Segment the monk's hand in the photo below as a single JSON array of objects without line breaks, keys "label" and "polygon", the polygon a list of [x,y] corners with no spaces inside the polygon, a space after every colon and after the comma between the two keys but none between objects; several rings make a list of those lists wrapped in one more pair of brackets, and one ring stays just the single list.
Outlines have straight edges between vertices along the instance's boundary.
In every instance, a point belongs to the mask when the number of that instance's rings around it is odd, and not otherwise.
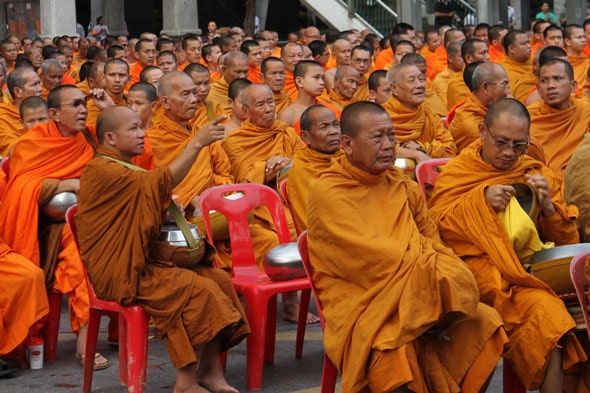
[{"label": "monk's hand", "polygon": [[412,140],[413,141],[407,141],[400,144],[400,146],[407,149],[416,150],[421,150],[422,148],[417,142]]},{"label": "monk's hand", "polygon": [[491,206],[495,212],[500,212],[505,210],[511,198],[511,197],[515,195],[515,190],[512,186],[506,185],[495,185],[485,188],[485,195],[486,199]]},{"label": "monk's hand", "polygon": [[99,110],[103,110],[107,108],[116,105],[112,99],[104,89],[96,88],[91,89],[86,99],[92,99]]},{"label": "monk's hand", "polygon": [[287,166],[291,164],[292,160],[291,158],[280,156],[272,156],[266,161],[265,174],[265,184],[270,183],[276,176],[280,170]]},{"label": "monk's hand", "polygon": [[227,115],[223,115],[212,121],[208,123],[200,129],[195,138],[197,146],[201,148],[210,144],[216,141],[223,139],[225,128],[224,126],[219,124],[220,123],[227,119]]},{"label": "monk's hand", "polygon": [[79,189],[80,183],[79,179],[75,178],[71,179],[68,179],[60,180],[56,189],[55,194],[61,193],[64,192],[75,192],[77,193]]},{"label": "monk's hand", "polygon": [[549,184],[547,180],[543,175],[539,174],[532,174],[534,175],[525,174],[525,179],[528,184],[535,190],[538,202],[542,212],[544,216],[552,216],[556,211],[554,206],[551,200],[550,188]]}]

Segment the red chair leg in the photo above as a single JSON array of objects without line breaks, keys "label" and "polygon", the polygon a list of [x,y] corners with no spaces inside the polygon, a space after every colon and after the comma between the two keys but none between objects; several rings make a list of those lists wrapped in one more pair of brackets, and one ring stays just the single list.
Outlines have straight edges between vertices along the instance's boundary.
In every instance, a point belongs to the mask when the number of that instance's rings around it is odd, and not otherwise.
[{"label": "red chair leg", "polygon": [[124,315],[118,315],[118,320],[117,324],[118,328],[119,356],[119,377],[120,385],[124,386],[128,386],[128,351],[127,328],[127,323],[126,319]]},{"label": "red chair leg", "polygon": [[302,290],[301,293],[299,314],[297,331],[296,340],[296,347],[295,358],[301,358],[306,329],[307,323],[307,316],[309,308],[309,303],[311,295],[311,289],[306,290]]},{"label": "red chair leg", "polygon": [[334,393],[338,374],[338,372],[335,366],[326,354],[324,354],[324,361],[322,375],[322,380],[321,393]]},{"label": "red chair leg", "polygon": [[87,337],[84,355],[83,378],[83,393],[87,393],[91,391],[96,350],[101,317],[100,312],[91,308],[90,311],[87,332]]},{"label": "red chair leg", "polygon": [[267,306],[267,314],[265,335],[264,346],[264,364],[274,364],[274,357],[276,337],[277,313],[277,294],[268,299]]},{"label": "red chair leg", "polygon": [[513,369],[507,362],[504,358],[503,365],[503,393],[526,393],[526,390],[520,381],[519,377]]},{"label": "red chair leg", "polygon": [[57,346],[59,335],[62,299],[63,293],[50,289],[47,294],[50,309],[45,332],[44,339],[44,361],[56,361]]},{"label": "red chair leg", "polygon": [[[257,309],[255,299],[249,299],[249,295],[245,294],[246,304],[253,306],[247,308],[247,316],[251,329],[251,333],[247,339],[247,376],[246,380],[247,386],[247,390],[252,391],[257,391],[261,389],[265,346],[265,338],[267,326],[267,314],[265,309]],[[274,302],[276,311],[276,296]],[[273,302],[269,300],[269,303]]]},{"label": "red chair leg", "polygon": [[227,351],[220,353],[220,367],[224,373],[227,369],[227,363],[228,351]]},{"label": "red chair leg", "polygon": [[[149,319],[143,310],[135,308],[126,312],[126,318],[119,317],[127,320],[126,336],[128,353],[127,354],[127,371],[128,393],[141,393],[145,392],[146,373],[147,367],[148,344],[147,340]],[[129,329],[128,326],[134,326],[137,330]]]}]

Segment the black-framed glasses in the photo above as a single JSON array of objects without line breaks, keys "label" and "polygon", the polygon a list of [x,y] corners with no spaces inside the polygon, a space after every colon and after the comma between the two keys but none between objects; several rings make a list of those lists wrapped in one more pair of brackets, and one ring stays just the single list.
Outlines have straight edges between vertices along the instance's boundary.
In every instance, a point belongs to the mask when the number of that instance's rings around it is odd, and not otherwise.
[{"label": "black-framed glasses", "polygon": [[489,127],[485,124],[484,124],[486,128],[486,132],[494,143],[495,147],[502,150],[509,148],[513,150],[514,152],[519,153],[524,153],[530,145],[530,139],[527,138],[527,142],[517,142],[513,143],[496,137],[491,133]]},{"label": "black-framed glasses", "polygon": [[86,98],[82,98],[74,100],[70,103],[64,103],[60,104],[60,107],[67,106],[76,108],[80,106],[87,107],[87,102]]}]

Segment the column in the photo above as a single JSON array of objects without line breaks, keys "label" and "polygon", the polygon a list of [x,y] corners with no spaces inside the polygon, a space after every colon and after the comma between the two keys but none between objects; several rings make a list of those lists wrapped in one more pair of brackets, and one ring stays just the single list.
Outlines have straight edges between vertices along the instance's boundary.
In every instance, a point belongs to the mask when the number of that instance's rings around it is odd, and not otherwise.
[{"label": "column", "polygon": [[[582,24],[586,17],[586,0],[568,0],[567,5],[567,24],[578,24],[582,25]],[[559,18],[559,15],[556,16]]]},{"label": "column", "polygon": [[105,19],[105,22],[109,29],[109,34],[114,36],[123,35],[127,35],[129,34],[126,27],[125,18],[125,2],[122,0],[103,0],[102,5],[103,15]]},{"label": "column", "polygon": [[421,3],[421,1],[417,0],[403,0],[397,2],[398,22],[402,21],[410,24],[414,27],[417,32],[422,30]]},{"label": "column", "polygon": [[259,30],[265,30],[266,28],[266,21],[268,12],[269,0],[257,0],[256,5],[256,16],[258,16],[259,20]]},{"label": "column", "polygon": [[41,36],[53,38],[54,36],[69,35],[71,36],[76,35],[76,7],[75,0],[40,0]]},{"label": "column", "polygon": [[201,34],[201,30],[198,26],[198,21],[197,0],[163,0],[162,9],[163,7],[163,29],[160,34],[167,34],[171,36],[181,36],[187,33],[192,33]]}]

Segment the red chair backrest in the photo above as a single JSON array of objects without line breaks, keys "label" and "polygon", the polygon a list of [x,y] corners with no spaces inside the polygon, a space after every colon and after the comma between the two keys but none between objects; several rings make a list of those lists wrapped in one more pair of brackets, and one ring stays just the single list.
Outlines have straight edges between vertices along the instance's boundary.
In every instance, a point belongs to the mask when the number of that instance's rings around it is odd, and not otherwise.
[{"label": "red chair backrest", "polygon": [[280,195],[290,212],[293,219],[293,223],[295,227],[296,232],[298,235],[301,234],[301,230],[296,222],[294,213],[289,202],[288,195],[287,187],[288,183],[288,178],[284,179],[280,182],[279,187]]},{"label": "red chair backrest", "polygon": [[[212,209],[228,218],[233,267],[255,266],[255,258],[248,220],[249,212],[261,206],[266,206],[270,212],[280,244],[291,242],[291,237],[283,205],[277,192],[271,188],[264,185],[252,183],[237,183],[209,188],[202,193],[200,199],[200,207],[207,232],[208,238],[212,239],[212,231],[209,216]],[[230,199],[226,197],[240,192],[242,196]]]},{"label": "red chair backrest", "polygon": [[419,184],[425,199],[427,201],[426,186],[428,183],[433,187],[437,179],[440,174],[440,172],[436,170],[437,167],[444,166],[452,158],[441,158],[437,159],[433,159],[419,163],[416,167],[416,178]]},{"label": "red chair backrest", "polygon": [[304,230],[300,235],[297,242],[298,248],[302,261],[305,271],[309,279],[316,303],[322,327],[324,329],[325,322],[320,301],[318,297],[313,279],[314,277],[314,270],[310,263],[308,249],[308,231]]},{"label": "red chair backrest", "polygon": [[586,287],[589,283],[586,274],[586,262],[590,254],[590,253],[584,253],[574,257],[570,265],[570,275],[576,291],[582,310],[589,338],[590,340],[590,329],[589,318],[586,299]]}]

